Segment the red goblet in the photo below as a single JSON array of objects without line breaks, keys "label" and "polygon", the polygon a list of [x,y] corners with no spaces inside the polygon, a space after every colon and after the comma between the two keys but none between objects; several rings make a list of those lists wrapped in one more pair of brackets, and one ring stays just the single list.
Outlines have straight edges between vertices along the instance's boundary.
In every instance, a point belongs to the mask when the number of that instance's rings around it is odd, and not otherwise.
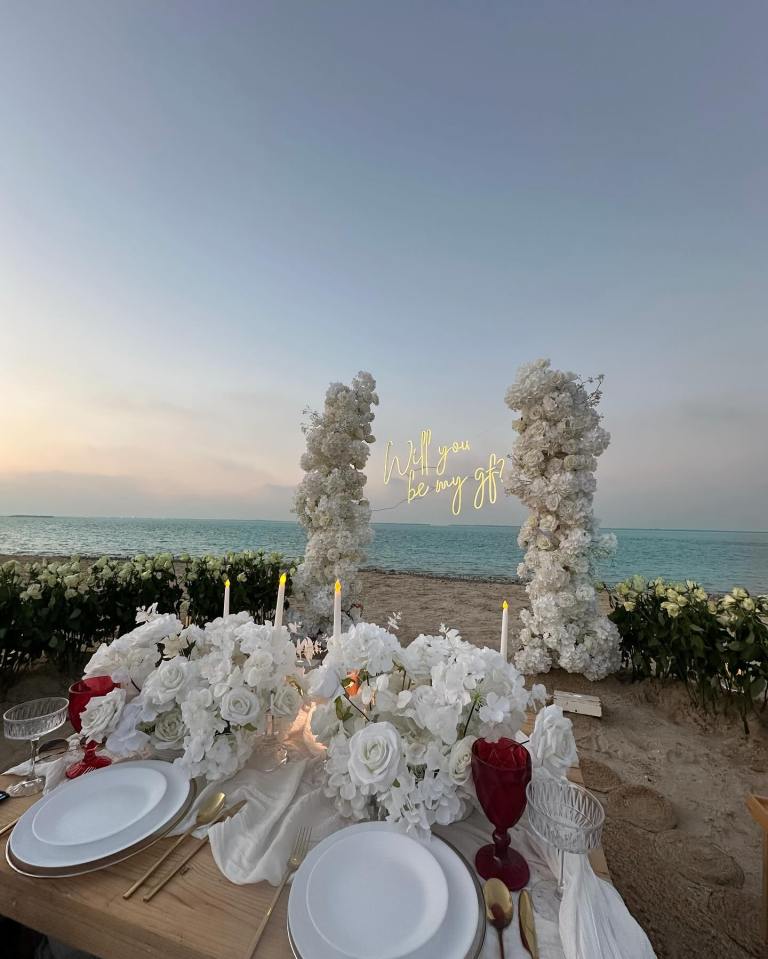
[{"label": "red goblet", "polygon": [[[80,732],[82,727],[81,715],[87,704],[92,698],[103,696],[115,689],[116,685],[109,676],[94,676],[76,682],[69,687],[68,719],[76,732]],[[112,761],[107,757],[95,755],[100,743],[89,741],[84,744],[84,756],[80,761],[69,766],[65,772],[67,778],[72,779],[90,771],[110,765]]]},{"label": "red goblet", "polygon": [[482,879],[500,878],[512,892],[527,886],[530,876],[529,867],[521,854],[510,848],[509,830],[518,822],[526,806],[526,788],[531,778],[531,762],[529,753],[521,743],[502,737],[497,743],[479,739],[472,746],[472,771],[478,799],[487,817],[494,826],[493,843],[479,849],[475,858],[476,867]]}]

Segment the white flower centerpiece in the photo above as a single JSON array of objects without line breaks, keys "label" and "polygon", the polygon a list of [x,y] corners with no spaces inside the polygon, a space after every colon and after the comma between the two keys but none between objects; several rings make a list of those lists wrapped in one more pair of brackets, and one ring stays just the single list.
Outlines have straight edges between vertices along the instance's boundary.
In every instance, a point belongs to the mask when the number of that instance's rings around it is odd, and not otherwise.
[{"label": "white flower centerpiece", "polygon": [[617,543],[613,534],[601,534],[592,509],[597,458],[607,447],[611,436],[602,428],[596,407],[599,401],[601,376],[592,392],[575,374],[551,369],[549,360],[542,359],[522,367],[506,396],[507,406],[521,413],[514,425],[519,435],[512,454],[511,480],[506,491],[519,497],[532,512],[519,531],[518,544],[527,551],[517,573],[529,582],[526,588],[532,607],[520,613],[524,624],[520,633],[521,647],[516,657],[517,666],[526,673],[547,672],[554,664],[595,681],[617,670],[621,661],[618,629],[597,607],[595,559],[613,552]]},{"label": "white flower centerpiece", "polygon": [[191,775],[217,780],[229,777],[245,765],[259,739],[267,732],[270,717],[293,722],[304,700],[304,678],[288,628],[256,624],[247,612],[218,618],[202,627],[183,627],[177,617],[149,612],[133,631],[98,649],[85,668],[85,676],[109,675],[120,687],[106,696],[92,698],[83,714],[83,733],[97,732],[113,755],[151,754],[165,755],[184,766]]},{"label": "white flower centerpiece", "polygon": [[434,823],[447,824],[461,818],[473,793],[471,778],[471,748],[476,738],[516,737],[529,707],[546,696],[543,685],[529,692],[519,671],[495,650],[475,647],[461,640],[458,631],[442,627],[438,636],[421,635],[403,648],[394,634],[372,623],[359,622],[337,638],[330,638],[324,664],[310,674],[310,695],[317,701],[311,719],[312,732],[327,748],[325,791],[346,818],[369,819],[372,813],[406,825],[409,830],[424,834]]}]

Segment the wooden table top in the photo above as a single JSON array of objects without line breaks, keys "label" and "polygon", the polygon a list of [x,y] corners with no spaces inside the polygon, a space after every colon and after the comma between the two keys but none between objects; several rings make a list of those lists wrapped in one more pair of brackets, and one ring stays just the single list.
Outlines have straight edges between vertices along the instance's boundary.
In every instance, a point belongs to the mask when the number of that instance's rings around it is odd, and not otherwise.
[{"label": "wooden table top", "polygon": [[[5,847],[9,833],[0,838],[0,913],[44,934],[105,959],[251,959],[251,941],[275,888],[266,883],[239,886],[228,881],[218,870],[207,846],[193,859],[187,872],[178,876],[148,904],[141,900],[142,889],[127,901],[121,895],[150,866],[171,843],[170,839],[161,840],[128,860],[98,872],[64,879],[27,878],[13,871],[5,859]],[[286,933],[287,894],[283,893],[258,948],[257,959],[293,959]],[[23,812],[37,797],[8,800],[0,804],[0,828]],[[602,848],[590,856],[596,874],[610,880]],[[167,868],[179,861],[192,845],[185,844],[167,862]],[[580,770],[574,766],[570,778],[582,783]],[[0,777],[0,787],[18,780],[14,777]]]}]

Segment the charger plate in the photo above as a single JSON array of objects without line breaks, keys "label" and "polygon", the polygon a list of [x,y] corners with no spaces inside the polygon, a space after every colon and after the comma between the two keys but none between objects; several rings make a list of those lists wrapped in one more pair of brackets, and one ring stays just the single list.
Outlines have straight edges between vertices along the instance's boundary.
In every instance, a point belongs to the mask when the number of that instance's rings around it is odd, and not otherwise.
[{"label": "charger plate", "polygon": [[[452,843],[433,833],[432,841],[426,848],[432,853],[445,874],[449,893],[448,910],[444,921],[433,937],[408,955],[408,959],[479,959],[486,932],[485,909],[481,886],[471,866]],[[341,959],[345,954],[327,943],[315,929],[306,907],[306,896],[308,881],[312,869],[334,837],[353,835],[355,831],[381,830],[403,835],[397,826],[390,823],[373,822],[357,824],[339,832],[325,840],[312,850],[293,879],[289,898],[287,928],[289,943],[295,959]],[[467,902],[469,914],[456,907]],[[468,917],[474,915],[474,927]]]},{"label": "charger plate", "polygon": [[11,868],[21,874],[37,878],[62,878],[81,875],[100,870],[121,862],[146,849],[173,830],[187,816],[195,801],[198,791],[198,783],[190,779],[187,794],[182,804],[170,819],[160,825],[150,834],[110,855],[74,865],[47,867],[29,863],[15,853],[12,847],[13,836],[21,821],[16,824],[6,845],[6,859]]}]

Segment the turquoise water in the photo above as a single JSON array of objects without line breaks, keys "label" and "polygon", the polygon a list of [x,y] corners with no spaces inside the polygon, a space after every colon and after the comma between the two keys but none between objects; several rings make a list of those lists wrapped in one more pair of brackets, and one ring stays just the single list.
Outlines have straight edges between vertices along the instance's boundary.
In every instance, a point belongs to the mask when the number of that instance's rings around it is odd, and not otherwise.
[{"label": "turquoise water", "polygon": [[[295,522],[267,521],[49,517],[0,517],[0,554],[43,554],[118,555],[165,551],[199,554],[262,548],[294,556],[303,553],[304,535]],[[768,532],[691,531],[616,529],[619,545],[618,554],[600,568],[604,580],[612,583],[634,573],[678,579],[694,578],[709,590],[723,591],[739,584],[754,592],[768,591]],[[513,578],[522,554],[516,543],[517,528],[499,526],[442,526],[399,524],[375,524],[375,539],[369,551],[369,564],[376,568],[446,574]]]}]

